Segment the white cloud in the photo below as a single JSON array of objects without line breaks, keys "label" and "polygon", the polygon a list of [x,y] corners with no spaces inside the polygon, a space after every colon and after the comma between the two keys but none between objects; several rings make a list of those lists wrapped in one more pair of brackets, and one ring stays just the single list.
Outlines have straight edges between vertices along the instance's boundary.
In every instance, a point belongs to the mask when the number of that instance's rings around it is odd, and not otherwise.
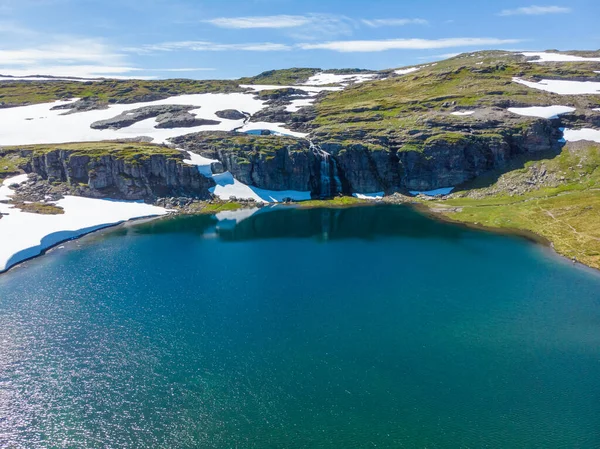
[{"label": "white cloud", "polygon": [[222,17],[203,21],[222,28],[239,29],[269,28],[278,29],[299,27],[307,24],[312,20],[311,17],[306,16],[284,15],[276,15],[272,16],[235,17],[228,18]]},{"label": "white cloud", "polygon": [[146,45],[141,47],[125,48],[124,51],[141,54],[146,54],[158,52],[187,51],[207,51],[211,52],[228,51],[254,51],[259,52],[282,51],[291,50],[290,46],[284,44],[270,43],[251,43],[229,44],[223,44],[206,41],[179,41],[177,42],[167,42],[163,43]]},{"label": "white cloud", "polygon": [[218,69],[212,68],[156,68],[154,69],[146,69],[146,71],[153,72],[189,72],[210,71],[214,71]]},{"label": "white cloud", "polygon": [[114,67],[110,66],[88,65],[33,65],[35,66],[21,67],[17,68],[11,67],[0,66],[0,74],[17,77],[34,76],[38,75],[43,76],[90,78],[99,78],[104,77],[125,79],[128,78],[137,78],[144,79],[152,77],[142,77],[131,75],[124,75],[122,74],[137,72],[144,69],[119,66]]},{"label": "white cloud", "polygon": [[417,25],[427,25],[430,23],[426,20],[422,19],[363,19],[361,22],[368,26],[375,28],[389,26],[394,26]]},{"label": "white cloud", "polygon": [[571,8],[566,7],[554,6],[537,6],[533,5],[535,6],[523,7],[515,9],[508,9],[504,10],[499,13],[500,16],[527,15],[536,15],[559,14],[564,14],[572,12]]},{"label": "white cloud", "polygon": [[0,74],[17,76],[40,75],[87,77],[115,76],[140,70],[131,66],[124,54],[116,52],[109,46],[98,40],[75,37],[57,36],[46,37],[51,43],[39,45],[30,45],[25,47],[4,49],[0,50]]},{"label": "white cloud", "polygon": [[375,52],[391,50],[417,50],[468,47],[486,47],[518,43],[523,41],[518,39],[476,38],[448,38],[435,40],[423,39],[406,39],[372,40],[336,41],[321,43],[300,43],[298,47],[304,50],[328,50],[340,52]]}]

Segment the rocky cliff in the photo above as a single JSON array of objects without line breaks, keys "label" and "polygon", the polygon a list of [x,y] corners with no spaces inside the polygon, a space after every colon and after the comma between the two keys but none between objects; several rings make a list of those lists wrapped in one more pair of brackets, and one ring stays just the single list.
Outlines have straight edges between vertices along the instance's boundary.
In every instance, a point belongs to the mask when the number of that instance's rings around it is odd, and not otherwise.
[{"label": "rocky cliff", "polygon": [[35,173],[51,183],[61,182],[78,189],[78,193],[93,197],[106,197],[131,200],[151,200],[157,197],[176,196],[185,196],[204,199],[211,197],[208,189],[215,185],[212,180],[201,175],[196,167],[183,163],[184,155],[176,150],[163,149],[159,151],[147,151],[142,154],[120,149],[100,152],[57,148],[48,150],[31,150],[28,171]]},{"label": "rocky cliff", "polygon": [[174,139],[175,145],[222,162],[224,170],[231,172],[238,180],[249,185],[272,190],[292,190],[311,191],[315,197],[331,196],[336,194],[391,192],[411,190],[432,190],[442,187],[457,186],[473,179],[488,171],[505,168],[516,156],[525,154],[533,158],[559,152],[561,134],[555,122],[539,119],[516,125],[497,127],[494,132],[471,133],[442,132],[415,138],[410,142],[381,139],[378,143],[370,143],[356,139],[335,139],[312,142],[280,136],[253,136],[231,133],[197,133]]}]

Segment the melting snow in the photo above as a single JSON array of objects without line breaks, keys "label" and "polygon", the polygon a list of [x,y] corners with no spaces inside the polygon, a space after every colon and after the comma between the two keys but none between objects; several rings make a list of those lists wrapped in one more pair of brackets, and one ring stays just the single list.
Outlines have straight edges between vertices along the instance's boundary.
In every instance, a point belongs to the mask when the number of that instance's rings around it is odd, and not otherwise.
[{"label": "melting snow", "polygon": [[274,133],[299,138],[303,138],[309,135],[308,134],[299,132],[292,131],[284,127],[286,125],[282,123],[258,122],[248,122],[248,123],[238,130],[238,131],[242,132],[264,130],[268,130]]},{"label": "melting snow", "polygon": [[548,62],[600,62],[600,58],[594,58],[584,57],[566,54],[555,53],[539,52],[523,52],[523,56],[534,58],[538,57],[541,59],[531,60],[527,62],[535,62],[539,63]]},{"label": "melting snow", "polygon": [[186,163],[197,166],[200,173],[207,177],[211,177],[217,185],[209,191],[223,200],[228,200],[233,196],[239,199],[253,199],[258,202],[268,203],[281,202],[286,198],[290,198],[296,201],[302,201],[311,199],[311,193],[309,192],[286,190],[288,191],[276,191],[268,190],[246,185],[234,178],[230,172],[226,172],[221,174],[213,174],[211,168],[211,163],[219,161],[214,160],[189,152],[189,159],[183,161]]},{"label": "melting snow", "polygon": [[375,78],[376,74],[350,74],[344,75],[328,73],[318,73],[307,80],[303,85],[312,85],[317,86],[331,84],[341,84],[346,85],[349,83],[360,83],[372,80]]},{"label": "melting snow", "polygon": [[[164,215],[168,212],[166,209],[142,203],[95,199],[67,196],[61,200],[57,201],[56,205],[64,209],[64,215],[43,215],[23,212],[8,205],[0,203],[0,213],[5,214],[0,220],[0,272],[5,270],[22,261],[36,256],[45,250],[63,241],[73,239],[96,230],[136,218]],[[5,200],[11,196],[12,192],[9,186],[15,183],[19,184],[27,180],[27,175],[22,175],[6,179],[0,187],[0,200]]]},{"label": "melting snow", "polygon": [[512,113],[524,116],[539,117],[549,119],[556,119],[559,115],[575,111],[576,109],[572,107],[564,106],[557,106],[537,107],[509,108],[508,107],[508,111]]},{"label": "melting snow", "polygon": [[451,193],[454,189],[454,187],[446,187],[448,188],[443,188],[427,191],[410,191],[409,193],[416,196],[420,194],[428,196],[436,196],[447,195]]},{"label": "melting snow", "polygon": [[342,87],[332,87],[318,86],[296,85],[240,85],[241,88],[251,89],[257,92],[268,90],[290,89],[294,89],[301,90],[306,92],[316,94],[325,91],[338,91],[342,90]]},{"label": "melting snow", "polygon": [[[68,104],[74,100],[3,109],[0,109],[0,121],[3,125],[0,131],[0,140],[3,145],[44,144],[71,142],[110,140],[146,136],[152,137],[155,143],[165,143],[169,138],[201,131],[231,131],[243,125],[244,120],[228,120],[219,118],[214,114],[219,110],[234,109],[253,114],[264,108],[264,102],[255,99],[252,94],[231,93],[229,94],[205,94],[176,96],[157,101],[124,105],[111,105],[108,109],[80,112],[64,115],[65,110],[50,110],[54,106]],[[97,130],[89,127],[93,122],[110,118],[129,110],[152,105],[171,105],[169,104],[198,106],[200,108],[190,111],[196,114],[198,118],[216,120],[221,124],[187,128],[155,129],[156,120],[152,118],[138,122],[128,127],[116,130]]]},{"label": "melting snow", "polygon": [[467,116],[471,115],[475,113],[475,111],[460,111],[456,112],[452,112],[451,115],[458,116]]},{"label": "melting snow", "polygon": [[359,199],[366,200],[379,200],[383,198],[384,196],[384,192],[380,192],[376,193],[371,193],[367,194],[357,193],[353,193],[352,196]]},{"label": "melting snow", "polygon": [[568,142],[582,141],[583,140],[592,141],[600,143],[600,130],[589,128],[584,128],[579,130],[569,129],[564,129],[563,139]]},{"label": "melting snow", "polygon": [[417,71],[421,69],[421,67],[411,67],[413,68],[402,69],[396,70],[393,72],[399,75],[404,75],[412,73]]},{"label": "melting snow", "polygon": [[539,83],[526,81],[518,78],[513,78],[513,81],[529,87],[562,95],[598,94],[600,94],[600,82],[593,82],[589,81],[583,82],[579,81],[559,80],[541,80]]}]

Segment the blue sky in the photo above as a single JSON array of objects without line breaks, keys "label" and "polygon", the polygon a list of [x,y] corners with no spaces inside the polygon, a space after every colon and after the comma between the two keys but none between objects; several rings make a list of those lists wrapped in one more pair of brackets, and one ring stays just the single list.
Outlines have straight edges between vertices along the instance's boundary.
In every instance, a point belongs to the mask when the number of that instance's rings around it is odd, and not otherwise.
[{"label": "blue sky", "polygon": [[177,77],[198,78],[232,78],[256,74],[264,70],[293,67],[343,68],[352,67],[379,69],[418,64],[461,52],[483,49],[600,49],[600,0],[571,0],[560,3],[530,3],[526,1],[422,0],[231,0],[0,0],[0,74],[43,74],[85,76]]}]

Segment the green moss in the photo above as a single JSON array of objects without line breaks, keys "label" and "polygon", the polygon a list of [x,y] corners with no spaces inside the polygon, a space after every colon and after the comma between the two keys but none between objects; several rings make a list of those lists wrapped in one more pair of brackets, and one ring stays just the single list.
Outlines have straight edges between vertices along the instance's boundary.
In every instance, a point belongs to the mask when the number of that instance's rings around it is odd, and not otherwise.
[{"label": "green moss", "polygon": [[320,72],[320,69],[312,68],[290,68],[292,69],[275,70],[267,71],[253,77],[242,78],[239,80],[240,84],[255,84],[278,85],[292,85],[304,82],[317,73]]},{"label": "green moss", "polygon": [[318,208],[347,207],[359,205],[366,205],[371,203],[366,200],[362,200],[354,197],[346,196],[340,196],[332,199],[324,200],[313,200],[305,201],[297,203],[297,207],[304,208]]},{"label": "green moss", "polygon": [[237,82],[225,80],[201,80],[171,79],[169,80],[108,80],[93,82],[49,81],[28,81],[24,82],[6,81],[0,81],[0,105],[13,106],[41,103],[74,98],[92,98],[103,104],[116,103],[131,103],[146,101],[150,98],[155,100],[177,95],[192,94],[242,92]]},{"label": "green moss", "polygon": [[59,215],[64,214],[64,209],[53,204],[43,203],[34,203],[14,202],[10,203],[16,208],[24,212],[45,215]]},{"label": "green moss", "polygon": [[19,155],[21,165],[25,163],[33,156],[39,156],[52,151],[61,150],[71,151],[70,158],[79,157],[87,157],[91,159],[98,159],[109,156],[125,161],[129,164],[140,164],[144,161],[148,160],[154,156],[159,155],[178,162],[184,160],[184,154],[180,151],[163,146],[146,143],[116,142],[83,142],[79,143],[58,144],[38,145],[31,145],[15,147],[7,147],[0,151],[0,154],[4,154],[6,159],[12,155]]}]

